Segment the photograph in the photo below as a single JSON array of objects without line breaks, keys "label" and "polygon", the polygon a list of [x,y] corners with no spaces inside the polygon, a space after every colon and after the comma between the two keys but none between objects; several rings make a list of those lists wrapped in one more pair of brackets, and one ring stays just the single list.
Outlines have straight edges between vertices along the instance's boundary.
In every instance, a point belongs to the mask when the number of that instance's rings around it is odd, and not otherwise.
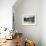
[{"label": "photograph", "polygon": [[25,25],[35,25],[36,23],[36,16],[34,15],[23,15],[22,18],[22,24]]}]

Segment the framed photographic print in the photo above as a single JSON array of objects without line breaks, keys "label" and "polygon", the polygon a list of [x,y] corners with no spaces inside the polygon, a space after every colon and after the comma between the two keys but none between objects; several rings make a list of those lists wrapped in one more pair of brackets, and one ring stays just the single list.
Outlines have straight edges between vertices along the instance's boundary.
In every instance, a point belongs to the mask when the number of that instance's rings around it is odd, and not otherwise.
[{"label": "framed photographic print", "polygon": [[25,25],[35,25],[36,23],[36,15],[22,15],[22,24]]}]

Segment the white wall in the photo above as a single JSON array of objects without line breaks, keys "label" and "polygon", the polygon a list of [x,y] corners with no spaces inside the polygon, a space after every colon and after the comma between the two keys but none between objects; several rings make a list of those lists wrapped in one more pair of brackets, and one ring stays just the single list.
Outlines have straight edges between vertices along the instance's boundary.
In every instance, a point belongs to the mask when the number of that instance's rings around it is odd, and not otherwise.
[{"label": "white wall", "polygon": [[46,0],[42,0],[41,3],[41,16],[40,20],[41,26],[41,34],[42,46],[46,46]]},{"label": "white wall", "polygon": [[17,0],[0,0],[0,27],[6,27],[10,29],[12,28],[12,7],[16,1]]},{"label": "white wall", "polygon": [[[41,8],[40,0],[23,0],[22,2],[16,9],[15,5],[16,6],[15,4],[13,8],[14,14],[15,23],[14,21],[15,25],[15,29],[19,31],[17,32],[22,32],[23,33],[23,37],[26,38],[31,39],[35,41],[36,46],[41,46],[41,37],[40,30],[41,32],[40,27],[40,6]],[[36,15],[37,19],[36,17],[37,22],[36,20],[36,25],[30,26],[32,25],[28,26],[30,25],[26,26],[28,25],[22,25],[22,15],[24,15],[25,14],[32,14]]]}]

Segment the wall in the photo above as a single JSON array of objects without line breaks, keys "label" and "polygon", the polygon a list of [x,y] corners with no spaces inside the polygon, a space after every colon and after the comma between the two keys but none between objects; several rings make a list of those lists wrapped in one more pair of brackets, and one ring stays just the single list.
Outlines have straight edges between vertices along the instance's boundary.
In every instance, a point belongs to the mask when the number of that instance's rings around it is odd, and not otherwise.
[{"label": "wall", "polygon": [[17,1],[15,0],[0,0],[0,27],[6,27],[10,29],[12,29],[12,8],[13,4]]},{"label": "wall", "polygon": [[42,46],[46,46],[46,0],[42,0],[41,3],[41,15],[40,19],[41,27],[40,25],[41,31],[41,38]]},{"label": "wall", "polygon": [[[40,25],[40,6],[41,8],[40,0],[23,0],[20,5],[17,6],[17,9],[15,4],[13,8],[15,23],[14,21],[15,26],[15,30],[18,30],[18,32],[22,32],[23,34],[24,39],[27,39],[25,38],[29,39],[34,40],[36,45],[37,46],[41,46],[41,37],[40,30],[41,32]],[[36,17],[36,25],[27,25],[29,26],[25,25],[22,25],[22,15],[24,15],[25,14],[34,14]]]}]

